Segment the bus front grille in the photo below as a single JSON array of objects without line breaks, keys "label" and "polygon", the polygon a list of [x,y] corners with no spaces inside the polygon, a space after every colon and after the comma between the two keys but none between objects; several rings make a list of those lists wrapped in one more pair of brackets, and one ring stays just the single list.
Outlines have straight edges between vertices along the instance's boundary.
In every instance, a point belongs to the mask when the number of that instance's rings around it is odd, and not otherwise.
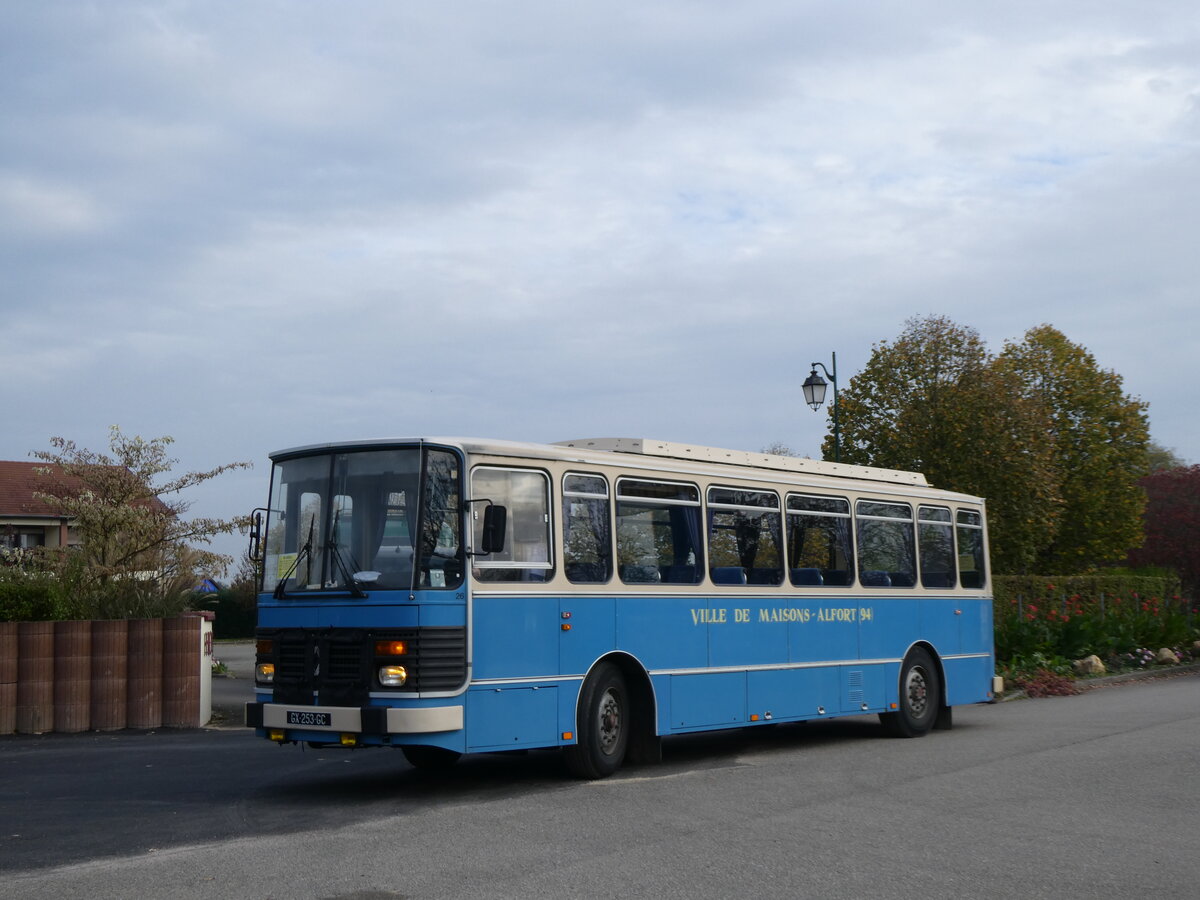
[{"label": "bus front grille", "polygon": [[466,676],[466,635],[464,627],[429,627],[410,629],[330,629],[318,630],[284,629],[259,629],[257,639],[272,641],[271,657],[260,656],[259,662],[273,662],[275,666],[273,700],[278,703],[332,705],[367,705],[369,693],[386,691],[377,681],[377,658],[374,653],[376,641],[406,641],[409,653],[392,661],[402,663],[409,672],[408,682],[396,694],[453,691],[462,685]]}]

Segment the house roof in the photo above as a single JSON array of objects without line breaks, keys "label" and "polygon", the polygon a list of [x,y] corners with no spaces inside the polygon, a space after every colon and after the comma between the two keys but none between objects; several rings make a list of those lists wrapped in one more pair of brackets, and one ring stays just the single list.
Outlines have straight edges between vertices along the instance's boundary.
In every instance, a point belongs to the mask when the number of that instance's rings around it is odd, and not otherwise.
[{"label": "house roof", "polygon": [[[0,461],[0,516],[51,517],[59,518],[65,515],[56,505],[49,504],[34,496],[36,491],[43,488],[46,478],[38,474],[37,469],[56,468],[40,462]],[[78,482],[82,487],[82,481],[59,474],[59,478],[68,484]]]},{"label": "house roof", "polygon": [[[35,517],[64,518],[70,515],[52,501],[48,502],[34,496],[38,490],[44,490],[48,485],[48,478],[38,473],[38,469],[50,469],[59,483],[71,488],[85,489],[85,484],[79,477],[64,474],[59,467],[42,462],[6,461],[0,460],[0,517]],[[167,512],[167,506],[156,497],[133,502],[135,506],[148,506]]]}]

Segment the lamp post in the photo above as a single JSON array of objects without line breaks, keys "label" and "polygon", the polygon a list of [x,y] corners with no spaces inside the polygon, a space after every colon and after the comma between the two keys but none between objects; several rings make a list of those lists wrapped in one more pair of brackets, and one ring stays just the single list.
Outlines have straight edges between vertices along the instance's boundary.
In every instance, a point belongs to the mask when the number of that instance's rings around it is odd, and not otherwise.
[{"label": "lamp post", "polygon": [[833,387],[833,397],[832,401],[835,462],[840,462],[840,436],[838,415],[836,353],[832,353],[832,372],[821,362],[811,362],[811,373],[802,386],[805,402],[816,412],[824,402],[827,382],[817,371],[818,366],[825,373]]}]

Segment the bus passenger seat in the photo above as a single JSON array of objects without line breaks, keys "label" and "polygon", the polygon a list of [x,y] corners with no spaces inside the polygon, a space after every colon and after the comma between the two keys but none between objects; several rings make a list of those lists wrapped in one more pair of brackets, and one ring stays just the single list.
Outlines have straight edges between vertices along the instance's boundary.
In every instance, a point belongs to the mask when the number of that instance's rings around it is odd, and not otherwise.
[{"label": "bus passenger seat", "polygon": [[599,562],[567,562],[565,568],[568,580],[574,583],[603,583],[608,579],[604,564]]},{"label": "bus passenger seat", "polygon": [[861,574],[861,583],[865,586],[890,587],[892,583],[889,573],[885,571],[863,571]]},{"label": "bus passenger seat", "polygon": [[658,567],[653,565],[622,565],[620,569],[621,580],[627,583],[656,583],[662,580]]},{"label": "bus passenger seat", "polygon": [[696,566],[691,564],[673,564],[661,568],[661,580],[667,583],[676,584],[695,584],[699,582]]},{"label": "bus passenger seat", "polygon": [[747,583],[746,575],[744,568],[737,566],[723,566],[721,567],[714,567],[711,572],[711,577],[714,584],[733,585],[743,585]]},{"label": "bus passenger seat", "polygon": [[778,567],[753,567],[747,571],[747,580],[750,585],[778,585],[782,583],[783,571]]},{"label": "bus passenger seat", "polygon": [[794,585],[805,585],[820,586],[824,584],[824,580],[820,570],[816,568],[799,568],[791,570],[791,580]]}]

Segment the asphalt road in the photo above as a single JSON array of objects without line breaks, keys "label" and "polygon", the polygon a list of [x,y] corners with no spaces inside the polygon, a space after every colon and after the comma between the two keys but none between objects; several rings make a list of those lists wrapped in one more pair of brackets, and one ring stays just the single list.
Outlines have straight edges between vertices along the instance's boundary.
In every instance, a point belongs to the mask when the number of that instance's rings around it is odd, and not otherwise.
[{"label": "asphalt road", "polygon": [[1196,818],[1200,803],[1200,676],[1193,675],[1093,690],[1081,696],[958,709],[954,729],[917,740],[886,739],[873,717],[668,740],[665,763],[589,783],[567,779],[555,752],[465,758],[450,774],[436,778],[413,770],[393,751],[320,751],[274,747],[237,728],[137,733],[0,737],[0,896],[18,898],[195,897],[314,898],[612,897],[1029,898],[1075,896],[1196,896],[1200,875]]},{"label": "asphalt road", "polygon": [[255,644],[251,641],[223,642],[214,643],[214,660],[223,663],[228,671],[226,675],[214,677],[212,681],[213,703],[213,718],[209,724],[213,727],[240,727],[243,723],[245,702],[253,700],[253,673],[255,657]]}]

